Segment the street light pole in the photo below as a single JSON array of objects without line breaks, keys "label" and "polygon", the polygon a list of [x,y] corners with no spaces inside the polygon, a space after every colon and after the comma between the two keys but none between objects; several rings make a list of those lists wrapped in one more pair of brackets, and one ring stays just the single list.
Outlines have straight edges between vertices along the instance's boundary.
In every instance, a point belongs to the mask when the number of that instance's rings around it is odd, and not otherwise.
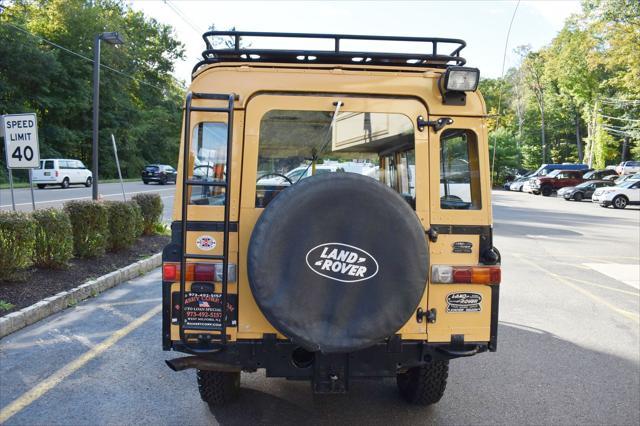
[{"label": "street light pole", "polygon": [[100,50],[102,33],[94,38],[94,51],[93,74],[93,117],[92,140],[92,167],[93,171],[92,192],[93,201],[98,199],[98,156],[99,110],[99,90],[100,68]]},{"label": "street light pole", "polygon": [[101,41],[105,41],[113,45],[122,44],[123,40],[117,32],[105,32],[95,36],[94,43],[93,80],[93,115],[92,138],[92,169],[93,174],[92,189],[92,196],[93,200],[98,200],[98,170],[99,164],[98,160],[99,156],[99,94],[100,72],[100,53]]}]

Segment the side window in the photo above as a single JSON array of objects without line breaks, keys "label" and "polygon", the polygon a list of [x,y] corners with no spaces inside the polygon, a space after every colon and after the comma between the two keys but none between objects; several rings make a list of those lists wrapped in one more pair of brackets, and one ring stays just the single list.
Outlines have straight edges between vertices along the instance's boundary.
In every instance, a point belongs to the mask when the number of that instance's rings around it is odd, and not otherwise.
[{"label": "side window", "polygon": [[[225,183],[226,179],[227,153],[227,123],[207,122],[200,122],[194,128],[189,159],[190,180],[196,181]],[[225,202],[225,189],[218,186],[192,185],[189,192],[190,204],[203,205],[213,205],[222,206]]]},{"label": "side window", "polygon": [[86,169],[86,166],[80,161],[76,162],[78,163],[77,165],[79,169]]},{"label": "side window", "polygon": [[442,133],[440,144],[440,197],[442,209],[471,209],[476,210],[481,208],[479,161],[477,140],[474,133],[468,130],[448,129]]},{"label": "side window", "polygon": [[68,161],[64,160],[59,160],[58,163],[59,169],[67,169],[69,168]]}]

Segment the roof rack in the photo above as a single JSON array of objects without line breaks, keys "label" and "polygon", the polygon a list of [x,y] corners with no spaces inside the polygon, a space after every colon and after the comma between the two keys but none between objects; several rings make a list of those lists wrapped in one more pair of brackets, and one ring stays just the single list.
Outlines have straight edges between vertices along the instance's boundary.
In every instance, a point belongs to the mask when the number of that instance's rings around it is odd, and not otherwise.
[{"label": "roof rack", "polygon": [[[445,68],[449,65],[465,65],[466,61],[460,54],[461,50],[466,46],[466,42],[460,39],[424,37],[408,37],[351,35],[294,33],[230,31],[210,31],[203,34],[203,38],[206,44],[206,50],[202,52],[203,59],[193,69],[192,74],[196,72],[201,65],[225,62],[267,62],[290,63],[335,64],[361,64],[389,66],[408,66]],[[333,49],[317,50],[257,49],[250,47],[241,47],[241,37],[283,38],[296,39],[333,40]],[[347,40],[424,43],[425,53],[399,53],[341,50],[341,42]],[[451,45],[446,47],[454,48],[448,53],[442,53],[438,51],[445,48],[444,44]],[[220,37],[227,37],[224,43],[220,43]]]}]

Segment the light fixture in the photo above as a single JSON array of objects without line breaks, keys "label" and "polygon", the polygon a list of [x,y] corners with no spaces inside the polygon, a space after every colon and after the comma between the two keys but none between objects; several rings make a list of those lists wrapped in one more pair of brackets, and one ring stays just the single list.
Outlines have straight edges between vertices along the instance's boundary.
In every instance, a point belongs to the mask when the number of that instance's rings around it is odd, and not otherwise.
[{"label": "light fixture", "polygon": [[478,86],[480,73],[479,69],[475,68],[456,66],[450,66],[440,78],[438,85],[443,98],[443,103],[449,105],[466,105],[466,96],[465,92],[471,92],[476,90]]},{"label": "light fixture", "polygon": [[118,32],[105,32],[100,34],[100,39],[110,44],[116,45],[125,43],[124,42],[124,41],[121,37]]}]

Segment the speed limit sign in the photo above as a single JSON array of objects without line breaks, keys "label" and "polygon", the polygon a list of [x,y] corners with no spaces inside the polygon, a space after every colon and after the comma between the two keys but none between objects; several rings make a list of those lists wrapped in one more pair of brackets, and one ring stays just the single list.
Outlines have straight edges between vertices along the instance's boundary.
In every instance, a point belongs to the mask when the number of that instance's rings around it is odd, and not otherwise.
[{"label": "speed limit sign", "polygon": [[39,167],[39,146],[38,141],[37,118],[35,113],[26,113],[24,114],[10,114],[2,116],[2,126],[5,143],[5,151],[7,168],[12,169],[31,169]]}]

